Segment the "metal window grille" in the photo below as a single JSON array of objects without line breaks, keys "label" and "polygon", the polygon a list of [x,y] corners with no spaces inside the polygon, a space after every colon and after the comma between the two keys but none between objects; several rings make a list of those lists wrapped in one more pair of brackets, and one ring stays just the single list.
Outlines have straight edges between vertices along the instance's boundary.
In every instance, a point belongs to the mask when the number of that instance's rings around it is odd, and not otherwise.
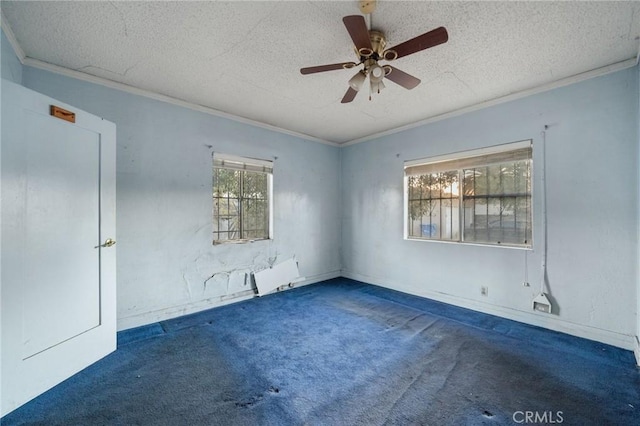
[{"label": "metal window grille", "polygon": [[439,158],[434,161],[424,160],[405,163],[405,171],[407,182],[407,237],[414,239],[428,239],[501,245],[531,247],[532,231],[531,189],[532,161],[531,140],[518,143],[495,147],[479,152],[471,152],[452,155],[448,158]]},{"label": "metal window grille", "polygon": [[508,163],[502,163],[494,165],[463,170],[464,188],[462,193],[464,226],[463,241],[483,243],[527,246],[531,246],[531,160],[521,160]]},{"label": "metal window grille", "polygon": [[410,176],[408,182],[409,198],[409,236],[419,238],[457,241],[460,237],[459,230],[459,175],[457,171],[449,171]]},{"label": "metal window grille", "polygon": [[213,165],[213,243],[233,242],[266,239],[270,238],[270,220],[271,208],[270,203],[272,172],[272,162],[214,154]]}]

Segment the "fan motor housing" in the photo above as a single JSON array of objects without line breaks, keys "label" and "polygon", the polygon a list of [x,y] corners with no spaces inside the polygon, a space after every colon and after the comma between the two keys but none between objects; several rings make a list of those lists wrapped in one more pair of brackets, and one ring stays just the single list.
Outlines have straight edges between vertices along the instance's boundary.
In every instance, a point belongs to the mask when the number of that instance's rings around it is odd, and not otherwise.
[{"label": "fan motor housing", "polygon": [[382,52],[383,53],[386,46],[386,39],[384,34],[380,31],[374,30],[370,30],[369,33],[371,44],[374,52],[378,54],[378,56],[382,56]]},{"label": "fan motor housing", "polygon": [[366,58],[374,57],[376,59],[383,57],[383,53],[386,46],[386,39],[384,33],[380,31],[374,30],[369,30],[369,36],[372,47],[371,51],[367,48],[361,48],[359,51],[356,47],[356,55],[363,60]]}]

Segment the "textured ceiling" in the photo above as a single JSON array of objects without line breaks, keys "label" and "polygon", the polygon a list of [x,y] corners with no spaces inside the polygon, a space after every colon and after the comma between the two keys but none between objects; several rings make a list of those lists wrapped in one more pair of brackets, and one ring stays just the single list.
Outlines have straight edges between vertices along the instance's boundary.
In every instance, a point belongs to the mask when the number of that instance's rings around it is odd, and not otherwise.
[{"label": "textured ceiling", "polygon": [[449,42],[395,61],[394,66],[421,79],[423,83],[409,91],[389,81],[382,93],[368,100],[368,89],[349,104],[340,104],[354,70],[341,70],[303,76],[298,71],[302,67],[356,60],[351,40],[341,20],[346,15],[360,14],[356,1],[326,1],[140,2],[122,1],[100,2],[2,2],[2,11],[27,57],[168,96],[327,141],[341,143],[382,132],[632,58],[637,57],[640,28],[640,2],[410,2],[380,1],[371,18],[372,28],[384,31],[390,47],[440,26],[448,28]]}]

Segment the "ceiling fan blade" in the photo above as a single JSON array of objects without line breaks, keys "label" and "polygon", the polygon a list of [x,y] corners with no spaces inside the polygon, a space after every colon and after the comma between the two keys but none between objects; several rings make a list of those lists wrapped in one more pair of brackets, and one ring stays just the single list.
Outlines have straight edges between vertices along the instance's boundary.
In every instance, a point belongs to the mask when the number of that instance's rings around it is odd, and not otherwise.
[{"label": "ceiling fan blade", "polygon": [[392,70],[385,78],[392,81],[397,84],[409,90],[414,88],[420,84],[421,80],[413,76],[394,67],[390,66],[388,67]]},{"label": "ceiling fan blade", "polygon": [[356,64],[353,62],[344,62],[346,63],[341,63],[324,65],[311,67],[301,68],[300,71],[303,75],[327,71],[353,68]]},{"label": "ceiling fan blade", "polygon": [[362,56],[367,56],[374,52],[371,43],[369,34],[364,17],[360,15],[351,15],[343,18],[343,22],[353,41],[356,48],[359,52],[363,49],[367,49],[369,53]]},{"label": "ceiling fan blade", "polygon": [[341,103],[348,103],[354,100],[355,96],[357,95],[358,91],[354,90],[353,88],[349,87],[349,88],[345,94],[341,101]]},{"label": "ceiling fan blade", "polygon": [[389,49],[397,52],[397,58],[409,55],[425,49],[430,48],[448,41],[448,34],[446,28],[440,27],[402,43]]}]

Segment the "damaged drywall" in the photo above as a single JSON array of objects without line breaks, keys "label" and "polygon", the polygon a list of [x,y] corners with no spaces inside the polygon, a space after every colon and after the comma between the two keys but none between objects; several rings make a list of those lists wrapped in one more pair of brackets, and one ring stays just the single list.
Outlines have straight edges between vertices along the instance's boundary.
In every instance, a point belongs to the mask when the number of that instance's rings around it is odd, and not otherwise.
[{"label": "damaged drywall", "polygon": [[254,289],[251,276],[255,272],[270,268],[278,259],[279,255],[277,251],[272,253],[272,242],[265,241],[258,245],[254,243],[236,244],[229,244],[229,249],[225,249],[224,245],[214,245],[207,251],[201,252],[192,260],[187,260],[182,272],[183,281],[189,300],[206,299],[214,298],[247,290]]}]

